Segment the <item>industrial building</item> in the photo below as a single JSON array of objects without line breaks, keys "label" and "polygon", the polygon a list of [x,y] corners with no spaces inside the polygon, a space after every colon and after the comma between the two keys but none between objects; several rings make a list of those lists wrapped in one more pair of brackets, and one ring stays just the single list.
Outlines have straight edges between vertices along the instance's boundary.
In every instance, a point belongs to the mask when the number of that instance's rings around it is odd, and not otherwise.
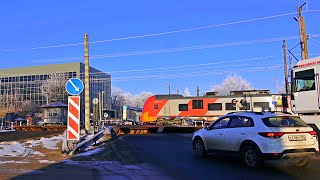
[{"label": "industrial building", "polygon": [[[44,93],[43,88],[43,84],[54,74],[63,74],[65,77],[67,79],[76,77],[82,79],[84,83],[84,78],[85,64],[78,62],[72,63],[54,64],[39,66],[32,66],[28,67],[4,69],[0,69],[0,101],[3,106],[8,106],[16,102],[32,102],[39,107],[46,104],[56,101],[66,103],[67,101],[68,94],[64,87],[65,82],[63,82],[63,89],[60,84],[60,89],[54,89],[55,93],[59,94],[61,95],[59,99],[51,99],[47,97]],[[110,109],[111,105],[111,76],[108,74],[92,67],[90,67],[90,96],[91,100],[94,98],[98,98],[100,93],[102,94],[103,104],[104,109]],[[85,92],[81,92],[81,107],[84,108],[84,102]],[[61,84],[61,82],[56,82]]]}]

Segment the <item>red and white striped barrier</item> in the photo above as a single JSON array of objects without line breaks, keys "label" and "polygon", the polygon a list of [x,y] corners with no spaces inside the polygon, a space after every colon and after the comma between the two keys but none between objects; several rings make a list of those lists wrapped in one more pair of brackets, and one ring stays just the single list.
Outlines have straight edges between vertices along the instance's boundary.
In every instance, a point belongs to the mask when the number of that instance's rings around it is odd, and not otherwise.
[{"label": "red and white striped barrier", "polygon": [[80,140],[80,96],[69,96],[68,99],[68,117],[67,134],[67,140]]}]

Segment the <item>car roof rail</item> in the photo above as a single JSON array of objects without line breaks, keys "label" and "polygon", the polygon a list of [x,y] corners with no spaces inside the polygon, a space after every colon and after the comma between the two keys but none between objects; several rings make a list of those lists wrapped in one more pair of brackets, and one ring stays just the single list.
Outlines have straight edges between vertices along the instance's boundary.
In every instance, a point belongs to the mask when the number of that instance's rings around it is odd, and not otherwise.
[{"label": "car roof rail", "polygon": [[294,114],[290,112],[280,111],[267,111],[267,113],[278,113],[287,114],[294,115]]},{"label": "car roof rail", "polygon": [[237,111],[233,112],[227,113],[227,115],[231,114],[242,113],[253,113],[259,115],[263,115],[263,112],[251,111]]}]

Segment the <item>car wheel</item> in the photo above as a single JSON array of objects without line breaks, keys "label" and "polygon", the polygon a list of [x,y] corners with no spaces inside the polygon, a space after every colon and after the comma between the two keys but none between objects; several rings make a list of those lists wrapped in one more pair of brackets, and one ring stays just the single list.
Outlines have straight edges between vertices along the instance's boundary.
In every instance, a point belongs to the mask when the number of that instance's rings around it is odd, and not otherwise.
[{"label": "car wheel", "polygon": [[310,158],[306,157],[300,157],[302,158],[289,159],[289,162],[295,166],[299,167],[303,167],[307,166],[310,162]]},{"label": "car wheel", "polygon": [[196,139],[194,143],[194,150],[196,154],[197,157],[200,158],[205,158],[207,156],[207,152],[204,145],[203,141],[200,139]]},{"label": "car wheel", "polygon": [[242,160],[245,166],[252,168],[260,167],[262,165],[263,161],[261,157],[261,154],[259,150],[258,149],[251,146],[247,146],[243,148],[241,154]]}]

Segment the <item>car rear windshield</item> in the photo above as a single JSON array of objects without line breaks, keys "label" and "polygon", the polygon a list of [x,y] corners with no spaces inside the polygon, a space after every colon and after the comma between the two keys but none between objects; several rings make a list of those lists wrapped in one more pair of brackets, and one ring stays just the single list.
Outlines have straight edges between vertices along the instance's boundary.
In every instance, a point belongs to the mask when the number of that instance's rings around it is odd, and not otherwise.
[{"label": "car rear windshield", "polygon": [[308,126],[301,118],[293,116],[274,116],[276,117],[263,118],[262,120],[265,125],[269,127],[306,127]]}]

